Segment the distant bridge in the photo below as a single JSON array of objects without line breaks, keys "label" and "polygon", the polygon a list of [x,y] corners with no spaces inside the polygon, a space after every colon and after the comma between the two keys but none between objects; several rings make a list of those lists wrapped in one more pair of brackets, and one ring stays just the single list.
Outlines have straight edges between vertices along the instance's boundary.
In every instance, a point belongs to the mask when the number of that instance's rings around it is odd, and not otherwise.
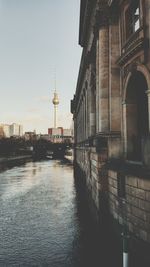
[{"label": "distant bridge", "polygon": [[67,153],[71,153],[71,150],[70,150],[73,146],[73,144],[71,143],[60,143],[42,142],[38,142],[34,145],[33,150],[33,157],[36,158],[47,158],[45,157],[53,158],[57,159],[64,158],[64,157]]}]

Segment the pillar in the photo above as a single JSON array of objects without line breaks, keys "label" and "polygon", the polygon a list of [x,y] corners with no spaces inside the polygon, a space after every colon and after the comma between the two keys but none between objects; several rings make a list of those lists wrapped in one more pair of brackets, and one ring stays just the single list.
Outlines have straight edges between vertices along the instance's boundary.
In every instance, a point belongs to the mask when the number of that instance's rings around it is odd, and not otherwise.
[{"label": "pillar", "polygon": [[148,112],[149,126],[149,133],[150,131],[150,90],[148,90],[146,91],[148,98]]},{"label": "pillar", "polygon": [[98,55],[97,54],[98,59],[98,63],[97,80],[98,78],[97,87],[97,99],[98,103],[97,107],[98,109],[97,116],[97,121],[98,125],[97,128],[97,132],[108,132],[109,130],[109,29],[107,25],[106,26],[102,26],[99,30],[98,39],[97,51]]}]

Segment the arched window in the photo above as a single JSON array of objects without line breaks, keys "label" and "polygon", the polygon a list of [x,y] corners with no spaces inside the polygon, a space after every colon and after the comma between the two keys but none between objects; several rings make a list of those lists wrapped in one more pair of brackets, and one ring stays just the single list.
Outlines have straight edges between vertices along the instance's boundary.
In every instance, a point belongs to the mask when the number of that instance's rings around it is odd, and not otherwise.
[{"label": "arched window", "polygon": [[147,89],[147,84],[146,80],[144,76],[141,72],[137,71],[131,76],[131,77],[128,83],[126,95],[126,127],[127,149],[127,159],[129,160],[140,161],[142,160],[142,141],[144,137],[148,135],[149,130],[148,123],[148,101],[146,92],[148,88]]}]

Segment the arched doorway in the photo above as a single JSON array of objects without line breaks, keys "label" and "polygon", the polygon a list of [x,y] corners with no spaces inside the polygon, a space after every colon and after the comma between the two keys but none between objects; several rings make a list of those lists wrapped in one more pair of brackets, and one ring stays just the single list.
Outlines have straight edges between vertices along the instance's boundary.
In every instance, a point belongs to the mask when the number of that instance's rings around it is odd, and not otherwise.
[{"label": "arched doorway", "polygon": [[137,161],[141,161],[142,159],[142,141],[144,137],[148,135],[149,128],[148,123],[148,100],[146,90],[147,92],[148,88],[146,80],[144,76],[141,72],[137,71],[135,71],[131,76],[128,82],[128,84],[126,92],[126,135],[127,141],[126,139],[127,149],[127,159],[130,160]]}]

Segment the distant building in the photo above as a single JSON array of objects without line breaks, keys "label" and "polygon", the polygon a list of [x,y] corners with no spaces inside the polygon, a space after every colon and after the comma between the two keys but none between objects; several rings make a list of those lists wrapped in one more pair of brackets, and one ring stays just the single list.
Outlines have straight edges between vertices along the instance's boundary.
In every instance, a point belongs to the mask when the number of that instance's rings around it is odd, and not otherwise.
[{"label": "distant building", "polygon": [[31,132],[33,131],[28,131],[30,132],[25,132],[24,136],[26,141],[30,141],[37,140],[37,136],[35,131]]},{"label": "distant building", "polygon": [[10,137],[10,125],[6,124],[1,124],[1,132],[3,137],[8,138]]},{"label": "distant building", "polygon": [[8,138],[12,136],[22,136],[23,134],[23,127],[24,126],[14,123],[10,125],[8,124],[0,124],[0,135],[2,139],[2,137],[4,138]]},{"label": "distant building", "polygon": [[48,130],[48,134],[52,136],[53,136],[57,137],[55,136],[60,137],[64,134],[63,133],[62,128],[49,128]]},{"label": "distant building", "polygon": [[56,128],[49,128],[48,130],[49,140],[54,143],[61,143],[65,142],[72,143],[73,138],[72,134],[72,130],[70,129],[63,129],[63,127],[60,127]]},{"label": "distant building", "polygon": [[22,136],[23,134],[23,126],[15,123],[14,123],[9,126],[10,130],[10,136]]},{"label": "distant building", "polygon": [[72,134],[71,129],[63,129],[63,135],[64,137],[68,137],[72,136]]},{"label": "distant building", "polygon": [[40,134],[39,140],[40,139],[45,140],[51,142],[51,136],[48,134]]},{"label": "distant building", "polygon": [[4,131],[2,125],[0,123],[0,139],[4,138]]},{"label": "distant building", "polygon": [[20,136],[23,136],[23,126],[21,125],[19,125],[19,132]]}]

